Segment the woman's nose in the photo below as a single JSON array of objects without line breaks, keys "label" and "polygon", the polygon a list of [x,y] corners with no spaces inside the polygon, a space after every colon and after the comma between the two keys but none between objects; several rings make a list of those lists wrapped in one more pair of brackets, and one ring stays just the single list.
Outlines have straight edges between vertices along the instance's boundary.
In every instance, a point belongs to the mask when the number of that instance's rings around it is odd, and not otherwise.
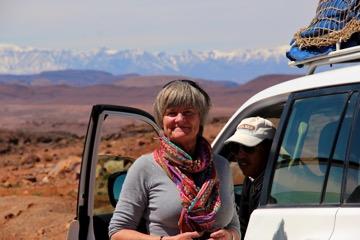
[{"label": "woman's nose", "polygon": [[177,114],[175,118],[176,121],[182,121],[184,118],[184,116],[181,112]]}]

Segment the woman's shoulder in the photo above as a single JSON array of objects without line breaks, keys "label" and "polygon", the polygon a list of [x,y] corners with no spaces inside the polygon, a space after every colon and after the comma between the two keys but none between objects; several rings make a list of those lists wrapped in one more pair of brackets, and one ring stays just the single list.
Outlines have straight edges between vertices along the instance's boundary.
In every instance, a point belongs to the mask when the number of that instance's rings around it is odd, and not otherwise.
[{"label": "woman's shoulder", "polygon": [[154,158],[152,153],[148,153],[148,154],[141,155],[140,157],[136,159],[132,165],[133,168],[146,168],[151,166],[154,165],[154,161],[153,160]]},{"label": "woman's shoulder", "polygon": [[226,186],[225,188],[231,187],[233,185],[232,181],[232,175],[229,161],[227,159],[220,155],[214,154],[213,158],[214,160],[214,164],[217,174],[220,180],[220,183],[222,187]]},{"label": "woman's shoulder", "polygon": [[134,162],[128,170],[127,177],[127,178],[130,177],[130,179],[136,179],[142,182],[150,182],[152,177],[156,174],[156,171],[153,171],[156,169],[153,158],[153,156],[150,152],[150,154],[146,154],[141,156],[137,159]]}]

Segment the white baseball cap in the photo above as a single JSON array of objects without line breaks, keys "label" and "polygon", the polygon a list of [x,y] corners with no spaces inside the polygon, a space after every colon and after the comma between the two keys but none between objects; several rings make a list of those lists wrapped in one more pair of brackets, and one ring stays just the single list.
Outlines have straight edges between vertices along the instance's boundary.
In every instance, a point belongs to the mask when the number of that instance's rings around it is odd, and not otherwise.
[{"label": "white baseball cap", "polygon": [[236,132],[229,138],[225,142],[225,143],[233,142],[241,144],[249,147],[253,147],[257,145],[266,139],[273,139],[275,132],[275,128],[273,124],[269,120],[259,117],[251,117],[242,120],[237,127]]}]

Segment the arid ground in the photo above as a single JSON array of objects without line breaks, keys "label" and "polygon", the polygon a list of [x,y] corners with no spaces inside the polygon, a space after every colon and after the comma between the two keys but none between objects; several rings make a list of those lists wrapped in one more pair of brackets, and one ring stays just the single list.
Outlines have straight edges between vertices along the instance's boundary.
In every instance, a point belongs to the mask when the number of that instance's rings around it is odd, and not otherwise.
[{"label": "arid ground", "polygon": [[[66,239],[67,225],[75,216],[76,199],[81,157],[83,149],[84,139],[85,125],[80,124],[78,129],[73,128],[71,132],[59,131],[46,127],[44,132],[41,125],[28,126],[29,130],[0,130],[0,154],[1,158],[0,165],[0,239]],[[221,127],[225,122],[224,118],[215,118],[206,127],[205,135],[210,141],[214,138]],[[43,122],[45,126],[52,124]]]}]

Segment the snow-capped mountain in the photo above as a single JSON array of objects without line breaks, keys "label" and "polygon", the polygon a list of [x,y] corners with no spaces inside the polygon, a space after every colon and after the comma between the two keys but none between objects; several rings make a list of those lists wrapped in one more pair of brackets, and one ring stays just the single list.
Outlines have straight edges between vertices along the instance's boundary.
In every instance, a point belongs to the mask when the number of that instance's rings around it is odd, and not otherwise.
[{"label": "snow-capped mountain", "polygon": [[33,74],[48,71],[69,69],[88,70],[96,70],[108,72],[116,75],[134,73],[145,75],[159,75],[164,74],[169,75],[181,75],[212,80],[228,80],[240,83],[245,82],[260,75],[279,73],[289,74],[290,73],[303,73],[298,69],[288,67],[285,55],[286,47],[280,47],[272,49],[240,50],[225,52],[215,50],[206,52],[194,51],[189,50],[178,54],[170,54],[163,52],[154,53],[140,50],[113,50],[105,48],[85,52],[81,52],[69,50],[59,50],[39,49],[28,47],[21,47],[14,45],[8,45],[0,44],[0,74]]}]

